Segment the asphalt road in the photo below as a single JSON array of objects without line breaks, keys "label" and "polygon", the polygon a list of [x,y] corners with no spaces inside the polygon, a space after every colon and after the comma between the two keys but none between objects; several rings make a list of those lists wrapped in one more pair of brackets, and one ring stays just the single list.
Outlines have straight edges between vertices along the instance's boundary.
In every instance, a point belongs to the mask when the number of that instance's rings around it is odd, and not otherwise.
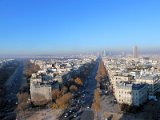
[{"label": "asphalt road", "polygon": [[96,85],[97,83],[95,79],[98,67],[98,64],[96,64],[96,65],[90,75],[90,77],[89,75],[87,80],[84,80],[87,82],[86,86],[84,86],[82,90],[86,92],[86,94],[84,98],[84,100],[86,104],[87,107],[88,105],[91,106],[92,102],[94,96],[93,96],[95,88],[96,88]]},{"label": "asphalt road", "polygon": [[[96,86],[97,82],[95,78],[97,73],[98,67],[98,61],[97,63],[94,67],[90,73],[90,74],[85,81],[84,85],[80,91],[83,92],[81,91],[85,91],[82,93],[86,94],[83,96],[82,94],[82,98],[81,96],[77,101],[79,101],[83,100],[84,102],[83,106],[81,106],[81,108],[76,112],[79,113],[77,112],[82,112],[81,116],[80,114],[80,119],[79,117],[77,118],[73,118],[73,115],[76,113],[74,113],[70,115],[66,118],[65,119],[64,115],[70,108],[70,107],[66,110],[65,111],[63,115],[62,115],[60,119],[63,120],[85,120],[87,119],[84,119],[86,115],[88,118],[91,118],[89,119],[86,120],[92,120],[94,119],[94,114],[91,109],[90,109],[86,107],[91,107],[91,106],[93,99],[94,95],[94,91],[96,88]],[[83,119],[81,118],[82,116],[83,118]],[[86,110],[87,109],[89,110]]]},{"label": "asphalt road", "polygon": [[19,89],[19,88],[21,85],[22,76],[23,72],[23,66],[22,61],[16,70],[13,74],[7,81],[5,84],[5,85],[7,89],[6,88],[7,95],[11,94],[12,93],[17,93]]},{"label": "asphalt road", "polygon": [[20,60],[20,64],[19,65],[11,77],[7,80],[5,84],[6,90],[6,95],[4,96],[5,98],[6,104],[5,109],[4,107],[2,111],[1,109],[1,114],[4,114],[5,115],[4,120],[9,120],[7,119],[11,120],[15,118],[16,117],[16,113],[14,111],[16,107],[17,98],[16,95],[19,90],[20,87],[23,81],[21,80],[23,80],[22,75],[23,77],[23,64]]}]

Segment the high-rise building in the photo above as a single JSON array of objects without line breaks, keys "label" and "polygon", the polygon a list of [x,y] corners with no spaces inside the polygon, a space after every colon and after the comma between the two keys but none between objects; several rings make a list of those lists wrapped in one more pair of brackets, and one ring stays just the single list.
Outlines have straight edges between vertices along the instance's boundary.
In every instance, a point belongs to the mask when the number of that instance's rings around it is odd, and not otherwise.
[{"label": "high-rise building", "polygon": [[103,53],[103,57],[106,57],[106,50],[104,50]]},{"label": "high-rise building", "polygon": [[133,56],[134,58],[138,58],[138,47],[136,46],[134,46],[133,51]]},{"label": "high-rise building", "polygon": [[126,54],[125,52],[122,52],[121,56],[122,55],[123,58]]}]

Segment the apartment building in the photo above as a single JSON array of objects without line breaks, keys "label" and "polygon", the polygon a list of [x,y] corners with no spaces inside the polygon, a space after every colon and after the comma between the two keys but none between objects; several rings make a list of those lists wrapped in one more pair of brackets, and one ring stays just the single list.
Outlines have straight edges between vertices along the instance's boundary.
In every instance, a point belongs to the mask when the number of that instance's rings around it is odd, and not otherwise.
[{"label": "apartment building", "polygon": [[51,85],[43,84],[35,84],[31,83],[30,88],[31,102],[32,100],[33,104],[37,105],[41,105],[45,104],[49,102],[51,102],[52,98],[52,96],[51,92],[52,88]]},{"label": "apartment building", "polygon": [[155,95],[160,88],[160,80],[158,75],[154,74],[144,74],[136,78],[136,83],[146,83],[148,86],[148,92],[149,96],[155,96]]},{"label": "apartment building", "polygon": [[112,82],[111,83],[113,88],[113,92],[115,92],[116,86],[116,82],[121,81],[127,82],[131,80],[130,76],[126,75],[118,74],[114,76],[113,77]]},{"label": "apartment building", "polygon": [[148,91],[147,86],[146,84],[138,84],[134,83],[124,82],[120,81],[122,82],[117,82],[116,85],[116,89],[115,96],[118,102],[118,103],[122,104],[123,103],[133,106],[139,106],[143,104],[143,103],[147,101],[148,92],[146,91]]}]

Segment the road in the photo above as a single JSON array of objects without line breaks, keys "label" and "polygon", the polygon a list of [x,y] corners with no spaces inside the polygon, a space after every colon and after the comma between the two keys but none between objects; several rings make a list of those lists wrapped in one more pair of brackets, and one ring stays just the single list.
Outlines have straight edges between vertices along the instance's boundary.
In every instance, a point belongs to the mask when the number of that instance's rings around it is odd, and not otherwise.
[{"label": "road", "polygon": [[84,93],[86,94],[84,98],[84,100],[86,104],[84,105],[89,106],[87,105],[91,106],[93,98],[94,91],[96,88],[97,81],[95,79],[98,67],[98,64],[96,64],[96,65],[92,71],[91,72],[90,76],[87,77],[89,78],[84,81],[86,81],[86,85],[83,85],[85,86],[81,89],[86,92]]},{"label": "road", "polygon": [[5,115],[5,116],[4,120],[11,119],[11,120],[16,117],[16,113],[14,111],[16,107],[17,99],[16,95],[19,90],[20,87],[23,82],[23,63],[21,60],[20,63],[16,70],[15,71],[10,78],[6,81],[5,85],[6,89],[6,93],[5,97],[6,105],[1,112],[1,113]]},{"label": "road", "polygon": [[21,82],[22,78],[23,70],[23,66],[22,62],[21,62],[18,67],[13,74],[7,81],[5,84],[5,85],[7,89],[6,88],[7,94],[8,95],[11,93],[17,93],[21,84],[22,80]]},{"label": "road", "polygon": [[[87,113],[89,109],[89,111],[93,111],[89,108],[91,107],[94,95],[94,91],[96,88],[97,82],[95,78],[97,73],[98,67],[99,64],[97,63],[99,63],[97,59],[96,64],[92,70],[91,71],[89,76],[87,76],[87,78],[84,83],[83,87],[79,90],[81,96],[75,101],[77,101],[79,102],[75,104],[79,106],[80,106],[78,110],[76,111],[78,112],[74,112],[72,113],[67,117],[63,117],[65,116],[65,112],[66,113],[72,108],[70,107],[66,110],[65,111],[63,115],[62,115],[60,119],[63,120],[78,120],[78,118],[82,120],[87,120],[80,117],[86,116],[86,112],[84,116],[83,112],[87,110],[86,109],[88,109],[87,111]],[[94,120],[91,118],[94,118],[94,114],[88,114],[89,116],[87,117],[92,119],[86,119],[89,120]],[[77,116],[79,117],[73,118],[73,115],[77,114],[75,113],[79,113],[81,114]],[[72,106],[72,103],[69,105]],[[82,103],[83,100],[83,105]]]}]

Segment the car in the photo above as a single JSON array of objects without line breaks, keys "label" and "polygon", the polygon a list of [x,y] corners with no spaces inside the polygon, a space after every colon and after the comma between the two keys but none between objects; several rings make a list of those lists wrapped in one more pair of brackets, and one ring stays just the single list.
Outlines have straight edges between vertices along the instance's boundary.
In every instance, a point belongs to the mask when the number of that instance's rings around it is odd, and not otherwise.
[{"label": "car", "polygon": [[105,95],[108,96],[109,94],[109,92],[107,91],[105,91]]},{"label": "car", "polygon": [[82,97],[83,98],[87,95],[83,94]]},{"label": "car", "polygon": [[72,105],[71,103],[71,107],[74,107],[78,104],[73,103]]},{"label": "car", "polygon": [[81,118],[79,115],[76,119],[76,120],[80,120]]},{"label": "car", "polygon": [[[71,117],[71,119],[76,118],[79,118],[82,113],[82,111],[80,111],[76,113]],[[77,120],[78,119],[76,119],[76,120]]]},{"label": "car", "polygon": [[81,100],[81,104],[84,104],[86,102],[83,100]]},{"label": "car", "polygon": [[87,106],[88,110],[90,107],[91,106]]},{"label": "car", "polygon": [[74,115],[70,117],[70,120],[77,118],[77,113],[74,114]]},{"label": "car", "polygon": [[65,118],[69,117],[72,113],[72,110],[70,110],[70,111],[65,113],[64,116]]},{"label": "car", "polygon": [[72,116],[75,118],[79,117],[78,116],[78,113],[77,113]]},{"label": "car", "polygon": [[115,100],[114,98],[113,103],[115,103],[116,105],[117,101],[116,98]]},{"label": "car", "polygon": [[64,117],[67,118],[69,115],[69,113],[65,113]]},{"label": "car", "polygon": [[80,103],[80,102],[79,98],[76,102],[79,103]]},{"label": "car", "polygon": [[78,111],[78,109],[76,108],[71,108],[69,111],[69,113],[74,113]]}]

